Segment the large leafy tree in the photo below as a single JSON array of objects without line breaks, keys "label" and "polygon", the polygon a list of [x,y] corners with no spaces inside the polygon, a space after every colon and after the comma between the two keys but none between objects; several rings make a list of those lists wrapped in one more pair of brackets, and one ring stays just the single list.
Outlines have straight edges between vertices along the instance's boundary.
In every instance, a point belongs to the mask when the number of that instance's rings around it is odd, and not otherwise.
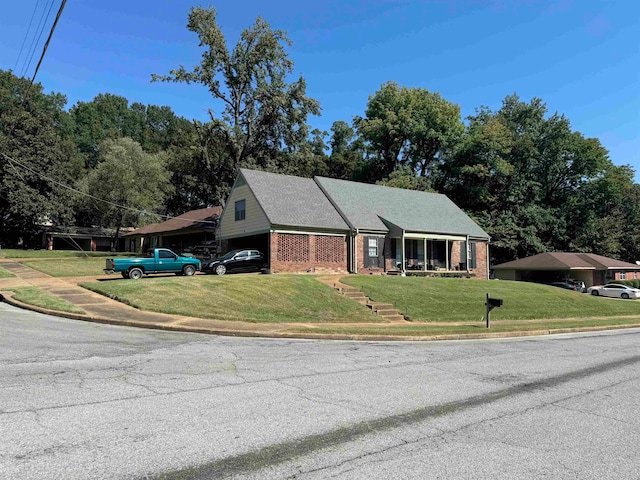
[{"label": "large leafy tree", "polygon": [[145,151],[154,153],[166,149],[176,141],[177,131],[190,123],[186,120],[176,116],[170,107],[153,105],[145,106],[141,103],[135,102],[130,105],[128,100],[124,97],[106,93],[97,95],[91,102],[79,102],[72,107],[69,112],[72,121],[73,135],[78,151],[88,168],[94,168],[99,160],[99,146],[104,140],[128,137],[139,143]]},{"label": "large leafy tree", "polygon": [[58,93],[43,94],[42,84],[31,84],[27,79],[17,77],[10,71],[0,71],[0,224],[0,241],[10,244],[17,244],[21,238],[24,245],[39,245],[38,235],[44,223],[67,224],[72,218],[72,192],[61,185],[72,185],[81,167],[74,156],[74,147],[69,137],[69,123],[67,115],[63,109],[67,97]]},{"label": "large leafy tree", "polygon": [[[285,49],[291,42],[283,31],[273,30],[265,20],[258,18],[254,25],[242,32],[239,40],[233,49],[229,49],[222,31],[217,22],[215,8],[194,7],[190,11],[187,28],[197,34],[201,46],[204,50],[200,64],[189,71],[183,66],[171,71],[169,75],[152,74],[152,81],[184,82],[201,84],[208,89],[219,108],[209,110],[210,124],[195,123],[201,144],[214,143],[223,147],[226,156],[231,164],[231,168],[225,166],[220,175],[215,172],[219,182],[230,184],[238,167],[247,165],[274,170],[282,170],[283,153],[297,151],[297,147],[307,141],[309,134],[306,122],[309,114],[319,114],[320,107],[317,101],[306,96],[306,84],[303,77],[289,83],[289,78],[293,71],[293,62],[289,59]],[[204,167],[212,169],[216,166],[208,164],[203,151]],[[214,136],[214,141],[202,137],[206,135]],[[227,176],[230,170],[232,177]]]},{"label": "large leafy tree", "polygon": [[[607,152],[596,139],[589,139],[571,129],[570,123],[564,116],[556,114],[548,116],[546,106],[540,99],[534,98],[528,103],[522,102],[515,94],[505,98],[501,110],[494,112],[482,107],[475,116],[470,117],[468,129],[455,152],[442,166],[438,188],[478,219],[492,237],[494,261],[500,262],[547,251],[580,249],[577,240],[586,225],[589,207],[588,193],[605,172],[612,167]],[[599,253],[612,249],[590,249]]]},{"label": "large leafy tree", "polygon": [[336,121],[332,124],[331,131],[332,133],[329,144],[331,152],[327,161],[327,169],[332,178],[347,179],[360,179],[360,170],[363,166],[365,154],[362,138],[356,136],[356,131],[347,123],[343,121]]},{"label": "large leafy tree", "polygon": [[395,170],[403,166],[411,168],[416,174],[429,180],[435,175],[444,155],[457,141],[465,129],[461,119],[459,106],[447,101],[438,94],[421,88],[412,88],[402,87],[393,82],[382,84],[380,90],[370,97],[364,117],[356,119],[356,125],[359,133],[365,141],[375,160],[372,166],[373,175],[380,179],[387,177]]},{"label": "large leafy tree", "polygon": [[170,192],[169,174],[165,167],[164,154],[151,154],[144,152],[139,144],[130,138],[107,139],[99,146],[99,163],[82,181],[81,185],[87,196],[83,198],[83,205],[96,214],[96,221],[103,226],[115,228],[114,247],[117,243],[122,226],[136,226],[158,220],[155,214],[161,211],[165,196]]}]

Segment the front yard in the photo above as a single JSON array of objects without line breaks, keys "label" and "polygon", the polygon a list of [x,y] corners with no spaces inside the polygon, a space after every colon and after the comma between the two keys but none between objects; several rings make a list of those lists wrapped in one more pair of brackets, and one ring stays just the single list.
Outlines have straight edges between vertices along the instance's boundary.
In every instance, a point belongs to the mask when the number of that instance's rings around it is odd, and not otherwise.
[{"label": "front yard", "polygon": [[194,277],[148,277],[138,280],[123,280],[82,283],[84,287],[143,310],[231,321],[281,323],[308,323],[381,322],[380,318],[370,312],[368,308],[358,304],[334,292],[331,287],[321,283],[311,276],[301,275],[270,275],[250,274],[218,276],[198,275]]},{"label": "front yard", "polygon": [[342,278],[342,282],[360,289],[374,301],[392,303],[402,312],[407,313],[413,322],[480,322],[485,314],[485,300],[487,292],[492,297],[504,299],[504,305],[491,311],[491,318],[495,320],[523,320],[580,318],[622,316],[640,316],[640,301],[607,299],[540,284],[523,282],[492,280],[386,276],[347,276]]},{"label": "front yard", "polygon": [[[226,275],[221,277],[198,274],[194,277],[180,277],[172,275],[146,277],[140,280],[125,280],[117,276],[81,283],[83,287],[143,310],[219,320],[255,323],[289,323],[286,332],[305,334],[367,335],[385,337],[484,333],[485,295],[504,299],[504,306],[492,310],[491,332],[503,332],[640,325],[640,301],[607,299],[538,284],[519,282],[417,277],[348,275],[341,277],[341,282],[360,289],[373,301],[392,304],[411,321],[404,323],[389,323],[371,313],[369,309],[341,295],[311,275]],[[70,257],[59,259],[30,257],[20,262],[55,277],[101,277],[105,258]],[[44,300],[34,291],[23,291],[21,301],[35,304]],[[9,273],[0,268],[0,278]]]}]

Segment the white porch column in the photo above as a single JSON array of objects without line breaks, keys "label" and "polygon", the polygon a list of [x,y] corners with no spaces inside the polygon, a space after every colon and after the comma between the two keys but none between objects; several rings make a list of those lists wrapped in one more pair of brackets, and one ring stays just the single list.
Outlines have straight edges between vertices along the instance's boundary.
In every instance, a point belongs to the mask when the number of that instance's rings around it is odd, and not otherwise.
[{"label": "white porch column", "polygon": [[469,235],[466,236],[465,248],[466,252],[465,256],[466,260],[466,269],[467,273],[470,273],[470,264],[469,260],[470,250]]},{"label": "white porch column", "polygon": [[423,271],[426,271],[427,269],[427,240],[425,237],[423,240]]},{"label": "white porch column", "polygon": [[448,271],[450,270],[449,253],[449,241],[447,238],[445,241],[445,262],[446,270]]},{"label": "white porch column", "polygon": [[405,241],[404,230],[402,231],[401,242],[401,249],[402,253],[401,264],[401,272],[405,274],[405,264],[406,260],[405,253]]}]

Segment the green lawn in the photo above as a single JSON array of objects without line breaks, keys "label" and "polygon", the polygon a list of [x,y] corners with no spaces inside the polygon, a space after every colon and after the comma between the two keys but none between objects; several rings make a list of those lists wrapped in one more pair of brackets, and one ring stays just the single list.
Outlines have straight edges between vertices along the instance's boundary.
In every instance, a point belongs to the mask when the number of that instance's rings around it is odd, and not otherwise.
[{"label": "green lawn", "polygon": [[21,302],[28,304],[56,311],[75,313],[84,313],[84,311],[69,302],[36,287],[13,288],[10,291],[14,292],[13,298]]},{"label": "green lawn", "polygon": [[381,322],[380,318],[371,313],[367,307],[358,304],[338,294],[330,287],[317,281],[314,277],[305,275],[227,275],[222,277],[202,275],[191,277],[148,277],[138,280],[123,280],[83,283],[84,287],[144,310],[206,318],[234,321],[275,323],[282,322],[304,322],[320,324],[328,322]]},{"label": "green lawn", "polygon": [[492,311],[491,320],[517,320],[579,318],[635,315],[640,317],[640,300],[617,300],[601,298],[548,286],[532,283],[491,280],[388,276],[347,276],[340,279],[343,283],[362,289],[372,300],[393,304],[404,314],[407,310],[411,321],[424,322],[432,321],[445,322],[480,322],[485,314],[485,296],[488,292],[491,297],[501,298],[505,301],[503,306]]},{"label": "green lawn", "polygon": [[105,266],[105,258],[96,258],[90,257],[88,258],[73,258],[53,259],[33,260],[21,261],[22,264],[52,276],[57,277],[84,276],[101,275]]},{"label": "green lawn", "polygon": [[14,275],[5,269],[1,267],[0,268],[0,278],[7,278],[14,277]]}]

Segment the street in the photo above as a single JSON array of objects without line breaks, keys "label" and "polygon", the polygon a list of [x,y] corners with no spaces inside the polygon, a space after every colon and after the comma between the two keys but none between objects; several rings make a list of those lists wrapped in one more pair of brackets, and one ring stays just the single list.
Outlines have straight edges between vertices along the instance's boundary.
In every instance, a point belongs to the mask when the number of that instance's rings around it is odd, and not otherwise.
[{"label": "street", "polygon": [[487,340],[439,342],[358,342],[240,338],[168,332],[93,324],[37,314],[0,304],[0,477],[10,479],[169,479],[188,478],[325,479],[497,478],[638,479],[640,475],[640,330]]}]

